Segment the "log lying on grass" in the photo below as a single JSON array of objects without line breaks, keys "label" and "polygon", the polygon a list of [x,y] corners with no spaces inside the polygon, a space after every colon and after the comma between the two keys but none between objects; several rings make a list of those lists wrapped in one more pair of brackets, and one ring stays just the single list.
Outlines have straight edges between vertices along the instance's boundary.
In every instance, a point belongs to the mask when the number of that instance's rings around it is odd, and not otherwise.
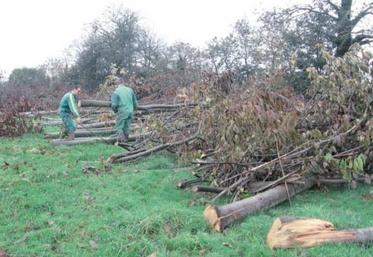
[{"label": "log lying on grass", "polygon": [[[75,137],[85,137],[104,136],[110,136],[116,134],[116,130],[112,128],[103,128],[105,129],[86,130],[87,129],[77,130],[75,132]],[[60,133],[48,133],[46,134],[45,134],[44,138],[49,139],[56,139],[60,137]]]},{"label": "log lying on grass", "polygon": [[[150,111],[148,112],[155,111],[165,111],[169,110],[172,111],[179,108],[186,107],[192,107],[196,105],[197,104],[152,104],[150,105],[139,105],[137,109],[141,111]],[[95,100],[81,100],[81,107],[111,107],[111,102],[109,101]]]},{"label": "log lying on grass", "polygon": [[[45,126],[58,126],[63,124],[62,120],[60,119],[56,120],[52,120],[44,122],[43,123],[42,125]],[[81,120],[82,124],[83,124],[96,120],[93,118],[82,118]]]},{"label": "log lying on grass", "polygon": [[56,110],[52,110],[54,111],[42,111],[26,112],[22,112],[18,114],[23,117],[28,117],[32,118],[32,117],[44,115],[56,114],[59,112]]},{"label": "log lying on grass", "polygon": [[177,183],[177,187],[181,189],[191,186],[196,183],[198,183],[202,182],[202,179],[200,178],[197,178],[189,180],[184,180]]},{"label": "log lying on grass", "polygon": [[58,145],[73,145],[84,144],[103,143],[113,144],[116,142],[117,138],[115,137],[80,137],[82,138],[77,138],[73,140],[60,139],[50,140],[51,144]]},{"label": "log lying on grass", "polygon": [[96,128],[111,127],[115,125],[115,120],[110,120],[112,121],[106,121],[94,123],[89,124],[85,124],[81,127],[84,129],[89,128],[87,129]]},{"label": "log lying on grass", "polygon": [[156,152],[160,151],[165,150],[168,148],[177,146],[193,141],[197,138],[197,134],[194,135],[189,137],[178,141],[173,143],[168,143],[160,145],[157,146],[149,149],[140,149],[133,152],[129,152],[113,155],[108,159],[108,162],[112,163],[125,162],[137,159],[138,158],[144,157]]},{"label": "log lying on grass", "polygon": [[336,231],[334,225],[330,222],[317,219],[308,219],[292,217],[280,217],[275,220],[267,236],[267,243],[270,248],[287,248],[310,247],[327,243],[364,243],[373,242],[373,227],[363,229],[359,229]]},{"label": "log lying on grass", "polygon": [[[52,140],[50,142],[55,145],[74,145],[83,144],[102,143],[113,144],[117,141],[117,137],[83,137],[81,138],[77,138],[73,140],[58,139]],[[145,134],[141,134],[130,136],[129,137],[129,142],[135,141],[140,138],[146,137],[150,135],[150,133],[143,133]]]},{"label": "log lying on grass", "polygon": [[[201,185],[195,185],[191,187],[191,191],[194,192],[203,192],[216,193],[216,194],[220,193],[225,190],[227,189],[225,188],[220,187],[216,187]],[[268,185],[272,183],[269,182],[254,182],[247,185],[247,191],[251,193],[256,193],[258,189]]]},{"label": "log lying on grass", "polygon": [[[22,112],[18,114],[23,117],[28,117],[30,118],[38,116],[50,115],[54,115],[58,114],[58,110],[52,110],[48,111],[38,111]],[[80,114],[100,114],[105,113],[108,111],[98,110],[80,110]]]},{"label": "log lying on grass", "polygon": [[222,192],[225,188],[216,187],[200,185],[194,185],[196,186],[192,186],[191,189],[192,192],[201,192],[214,193],[218,193]]},{"label": "log lying on grass", "polygon": [[212,228],[217,231],[221,232],[232,223],[245,217],[250,214],[270,208],[288,199],[288,195],[291,197],[312,187],[316,182],[314,178],[307,178],[303,184],[287,184],[287,190],[285,185],[279,185],[273,188],[246,199],[235,202],[222,206],[218,206],[208,205],[204,211],[204,216]]}]

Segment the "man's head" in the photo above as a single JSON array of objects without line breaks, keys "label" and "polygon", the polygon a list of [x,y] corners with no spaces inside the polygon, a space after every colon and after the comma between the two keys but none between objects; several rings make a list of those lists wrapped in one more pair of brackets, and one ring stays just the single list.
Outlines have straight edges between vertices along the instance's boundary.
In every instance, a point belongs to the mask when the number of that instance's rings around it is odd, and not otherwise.
[{"label": "man's head", "polygon": [[124,84],[124,79],[120,77],[117,77],[115,81],[115,84],[118,85]]},{"label": "man's head", "polygon": [[80,95],[81,91],[81,85],[75,85],[73,90],[72,91],[74,95]]}]

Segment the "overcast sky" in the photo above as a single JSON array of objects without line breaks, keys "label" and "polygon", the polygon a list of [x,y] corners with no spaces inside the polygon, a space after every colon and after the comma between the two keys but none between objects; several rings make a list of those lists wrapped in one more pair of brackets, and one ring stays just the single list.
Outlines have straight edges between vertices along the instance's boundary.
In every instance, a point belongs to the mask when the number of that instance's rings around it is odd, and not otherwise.
[{"label": "overcast sky", "polygon": [[0,71],[4,71],[8,75],[14,68],[35,67],[42,64],[49,58],[62,56],[64,52],[74,41],[79,40],[87,27],[95,18],[99,18],[109,6],[123,4],[124,7],[136,12],[140,16],[142,25],[149,29],[166,42],[170,44],[176,41],[186,42],[198,47],[202,47],[215,36],[221,37],[226,35],[230,32],[235,21],[242,18],[247,18],[251,20],[255,12],[280,6],[286,6],[301,2],[311,2],[311,0],[110,0],[4,0],[0,0]]}]

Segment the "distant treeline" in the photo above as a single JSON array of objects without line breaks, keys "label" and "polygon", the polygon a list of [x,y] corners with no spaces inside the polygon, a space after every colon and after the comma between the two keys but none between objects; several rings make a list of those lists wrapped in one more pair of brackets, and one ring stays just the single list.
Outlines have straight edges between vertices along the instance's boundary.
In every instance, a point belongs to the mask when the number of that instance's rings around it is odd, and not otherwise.
[{"label": "distant treeline", "polygon": [[367,16],[372,16],[373,3],[349,0],[314,0],[312,4],[283,9],[276,9],[262,13],[255,24],[250,24],[246,19],[238,20],[230,34],[222,38],[213,38],[204,49],[198,49],[187,43],[179,42],[172,45],[167,45],[153,33],[141,26],[138,14],[121,6],[112,7],[98,19],[90,25],[87,35],[76,45],[70,49],[75,59],[51,59],[39,68],[21,68],[13,70],[8,79],[2,85],[31,85],[82,84],[88,91],[94,91],[112,71],[113,65],[120,68],[118,74],[139,84],[149,81],[165,86],[187,86],[201,79],[205,73],[219,73],[229,71],[237,84],[243,85],[256,76],[280,74],[284,84],[292,86],[300,92],[308,87],[306,68],[312,66],[320,69],[326,63],[321,54],[321,47],[338,57],[343,56],[353,44],[367,45],[372,42],[373,35],[371,29],[373,24],[368,24]]}]

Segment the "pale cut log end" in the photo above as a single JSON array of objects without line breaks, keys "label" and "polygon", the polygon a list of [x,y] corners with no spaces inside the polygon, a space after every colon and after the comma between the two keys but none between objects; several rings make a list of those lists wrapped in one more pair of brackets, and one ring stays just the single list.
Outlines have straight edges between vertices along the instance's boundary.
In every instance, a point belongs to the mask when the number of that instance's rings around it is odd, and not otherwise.
[{"label": "pale cut log end", "polygon": [[209,224],[215,231],[222,232],[224,228],[222,227],[221,220],[219,217],[219,213],[216,207],[212,205],[208,205],[205,209],[204,212],[204,216],[207,221]]},{"label": "pale cut log end", "polygon": [[192,186],[191,189],[192,192],[198,192],[198,187],[196,186]]},{"label": "pale cut log end", "polygon": [[276,218],[276,219],[273,223],[267,236],[267,245],[268,245],[270,249],[272,249],[278,244],[277,239],[277,233],[280,229],[282,225],[281,219],[280,218]]},{"label": "pale cut log end", "polygon": [[112,156],[110,157],[105,161],[108,163],[113,163],[115,159],[116,158]]},{"label": "pale cut log end", "polygon": [[316,219],[306,219],[298,218],[300,219],[289,220],[277,218],[274,222],[267,236],[267,244],[271,249],[276,248],[285,248],[304,247],[302,248],[310,247],[322,244],[322,243],[331,242],[339,238],[343,239],[347,238],[345,233],[334,231],[335,229],[333,224],[327,221]]}]

